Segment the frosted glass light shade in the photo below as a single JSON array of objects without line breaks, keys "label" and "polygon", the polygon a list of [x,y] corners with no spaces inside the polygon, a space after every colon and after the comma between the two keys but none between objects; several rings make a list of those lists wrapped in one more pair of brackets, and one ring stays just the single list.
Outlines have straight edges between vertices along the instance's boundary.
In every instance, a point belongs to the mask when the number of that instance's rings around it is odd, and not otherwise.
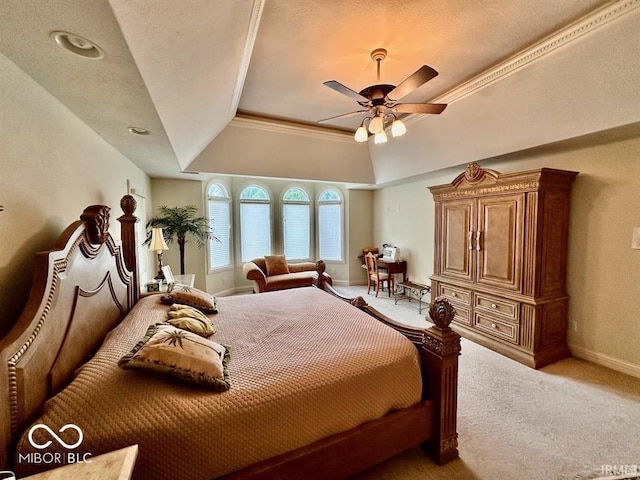
[{"label": "frosted glass light shade", "polygon": [[387,142],[387,136],[383,129],[381,132],[375,134],[374,139],[374,143],[377,144],[383,144]]},{"label": "frosted glass light shade", "polygon": [[398,137],[403,135],[407,132],[406,127],[402,121],[397,119],[393,121],[391,130],[393,137]]},{"label": "frosted glass light shade", "polygon": [[356,131],[354,137],[355,141],[359,143],[367,142],[368,136],[366,129],[362,124]]},{"label": "frosted glass light shade", "polygon": [[372,118],[369,124],[369,131],[373,134],[377,134],[383,131],[384,129],[383,120],[381,116],[374,116],[376,117]]}]

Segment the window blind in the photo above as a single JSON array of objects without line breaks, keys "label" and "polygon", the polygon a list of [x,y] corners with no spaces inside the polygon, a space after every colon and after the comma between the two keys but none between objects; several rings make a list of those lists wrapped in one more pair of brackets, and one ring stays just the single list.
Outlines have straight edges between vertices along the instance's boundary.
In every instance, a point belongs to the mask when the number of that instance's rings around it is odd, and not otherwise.
[{"label": "window blind", "polygon": [[271,254],[270,204],[266,203],[240,203],[241,253],[241,258],[244,263],[255,258]]},{"label": "window blind", "polygon": [[297,204],[285,203],[283,208],[284,236],[284,253],[287,259],[306,260],[310,258],[310,208],[308,204]]},{"label": "window blind", "polygon": [[335,260],[339,261],[343,260],[342,249],[343,240],[342,235],[341,204],[320,204],[318,208],[318,226],[319,232],[318,236],[319,242],[319,258],[325,260]]},{"label": "window blind", "polygon": [[224,267],[231,265],[231,232],[230,201],[221,199],[209,199],[209,221],[214,235],[219,241],[212,239],[209,242],[209,268],[214,269]]}]

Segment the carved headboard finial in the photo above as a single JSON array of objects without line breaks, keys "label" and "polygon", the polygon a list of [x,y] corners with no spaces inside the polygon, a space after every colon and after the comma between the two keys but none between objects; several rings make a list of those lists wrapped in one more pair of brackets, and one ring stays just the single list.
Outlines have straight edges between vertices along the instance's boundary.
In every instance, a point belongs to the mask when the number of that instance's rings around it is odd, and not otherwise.
[{"label": "carved headboard finial", "polygon": [[126,195],[121,198],[120,204],[122,211],[127,215],[133,215],[137,207],[137,203],[135,199],[132,195]]},{"label": "carved headboard finial", "polygon": [[86,208],[85,209],[80,217],[81,220],[85,222],[87,235],[91,244],[102,244],[106,241],[108,233],[110,212],[110,207],[103,205],[93,205]]},{"label": "carved headboard finial", "polygon": [[455,309],[445,297],[441,296],[435,299],[431,304],[429,310],[429,315],[436,326],[440,328],[444,328],[449,327],[455,316]]}]

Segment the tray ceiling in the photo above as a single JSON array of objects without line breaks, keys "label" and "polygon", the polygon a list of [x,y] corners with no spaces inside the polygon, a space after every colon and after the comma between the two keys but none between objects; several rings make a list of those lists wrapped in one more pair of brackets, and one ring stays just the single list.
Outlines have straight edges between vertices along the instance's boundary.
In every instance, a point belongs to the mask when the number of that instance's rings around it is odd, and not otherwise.
[{"label": "tray ceiling", "polygon": [[[342,181],[357,185],[383,184],[460,163],[498,155],[640,121],[638,89],[633,81],[639,68],[638,0],[611,3],[600,0],[504,0],[427,0],[371,2],[366,1],[210,0],[92,0],[60,0],[52,3],[35,0],[5,0],[1,6],[0,52],[19,66],[99,134],[153,177],[182,177],[181,171]],[[441,116],[408,117],[409,133],[382,146],[352,144],[351,137],[362,118],[354,117],[320,125],[317,120],[358,109],[358,104],[322,85],[325,80],[336,80],[356,90],[375,83],[375,65],[368,54],[379,46],[390,52],[382,65],[382,83],[397,84],[425,63],[440,73],[403,100],[415,102],[438,100],[451,104]],[[49,35],[56,30],[68,31],[92,40],[106,52],[103,60],[86,60],[60,49]],[[146,128],[150,135],[134,136],[127,129],[131,126]],[[310,136],[310,144],[300,140]]]}]

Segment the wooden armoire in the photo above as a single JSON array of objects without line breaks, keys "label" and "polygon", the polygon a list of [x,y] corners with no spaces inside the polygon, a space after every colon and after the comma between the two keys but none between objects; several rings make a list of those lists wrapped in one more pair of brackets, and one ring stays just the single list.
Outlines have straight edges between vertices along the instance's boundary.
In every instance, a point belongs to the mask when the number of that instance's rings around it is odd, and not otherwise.
[{"label": "wooden armoire", "polygon": [[545,168],[517,173],[501,174],[472,163],[451,184],[431,187],[435,203],[435,264],[432,279],[432,296],[446,296],[457,312],[452,326],[463,336],[531,367],[538,368],[570,355],[566,341],[567,322],[566,261],[570,192],[577,172]]}]

